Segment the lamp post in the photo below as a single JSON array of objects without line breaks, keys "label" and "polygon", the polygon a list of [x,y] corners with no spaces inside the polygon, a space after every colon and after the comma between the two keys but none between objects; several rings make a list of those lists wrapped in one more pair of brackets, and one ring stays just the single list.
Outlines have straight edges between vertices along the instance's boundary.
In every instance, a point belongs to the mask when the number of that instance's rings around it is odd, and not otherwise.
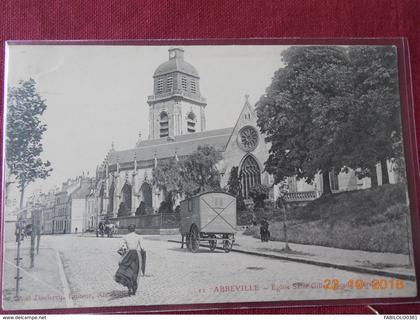
[{"label": "lamp post", "polygon": [[19,283],[22,278],[20,275],[20,260],[23,260],[20,256],[21,237],[22,229],[22,222],[19,217],[19,219],[16,223],[16,232],[17,248],[17,254],[15,259],[16,261],[16,278],[15,276],[16,282],[16,291],[15,298],[19,300]]},{"label": "lamp post", "polygon": [[32,210],[32,226],[31,237],[30,258],[30,268],[34,268],[35,250],[35,241],[37,242],[36,247],[37,255],[39,252],[39,247],[41,235],[41,207],[34,207]]}]

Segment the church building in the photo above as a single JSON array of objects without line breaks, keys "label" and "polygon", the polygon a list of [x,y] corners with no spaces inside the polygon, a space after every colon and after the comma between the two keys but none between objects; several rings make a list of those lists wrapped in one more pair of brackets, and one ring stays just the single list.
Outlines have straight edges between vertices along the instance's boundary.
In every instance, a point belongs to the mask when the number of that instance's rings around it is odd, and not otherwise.
[{"label": "church building", "polygon": [[[116,217],[122,202],[127,215],[133,215],[142,202],[147,214],[157,213],[161,204],[165,199],[165,193],[152,184],[152,170],[161,160],[186,156],[197,150],[197,146],[212,145],[222,153],[223,158],[218,164],[222,187],[227,185],[231,169],[235,166],[239,168],[243,197],[249,200],[249,191],[252,186],[260,183],[270,187],[270,198],[276,199],[278,191],[273,184],[274,178],[264,171],[264,163],[268,157],[270,145],[266,144],[263,136],[258,129],[256,112],[246,96],[241,112],[232,127],[213,130],[206,130],[206,101],[200,89],[200,77],[197,69],[184,59],[184,49],[172,47],[169,51],[169,59],[158,66],[153,75],[154,91],[147,99],[149,111],[149,140],[139,140],[132,149],[117,151],[113,146],[97,170],[96,175],[98,183],[96,191],[98,213],[102,217]],[[322,192],[322,181],[318,175],[312,185],[292,178],[288,179],[290,192],[289,201],[304,201],[316,199]],[[370,187],[369,178],[357,179],[353,173],[345,174],[331,176],[332,188],[350,190]]]}]

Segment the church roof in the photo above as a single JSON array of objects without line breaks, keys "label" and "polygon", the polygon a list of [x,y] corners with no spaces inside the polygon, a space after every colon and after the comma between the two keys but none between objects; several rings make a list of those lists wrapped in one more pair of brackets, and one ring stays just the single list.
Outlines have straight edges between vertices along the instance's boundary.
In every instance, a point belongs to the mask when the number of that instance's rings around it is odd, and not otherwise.
[{"label": "church roof", "polygon": [[176,55],[170,58],[169,60],[159,65],[155,72],[153,76],[154,77],[174,72],[181,72],[198,78],[199,76],[198,72],[197,72],[196,68],[189,63],[184,60],[183,55],[183,50],[179,48],[168,49],[170,53],[172,52]]},{"label": "church roof", "polygon": [[138,161],[144,161],[153,160],[154,158],[161,159],[174,157],[176,152],[178,157],[188,155],[197,150],[198,145],[212,145],[219,151],[223,152],[232,133],[233,128],[225,128],[196,133],[194,133],[177,136],[170,138],[167,137],[153,140],[146,140],[139,143],[135,148],[127,150],[113,152],[109,154],[109,164],[111,165],[116,163],[118,158],[118,163],[125,163],[132,162],[135,156]]},{"label": "church roof", "polygon": [[199,75],[195,67],[193,66],[189,63],[183,60],[176,59],[172,59],[170,60],[165,62],[160,65],[159,66],[156,70],[154,74],[154,77],[174,72],[180,72],[197,77],[199,77]]}]

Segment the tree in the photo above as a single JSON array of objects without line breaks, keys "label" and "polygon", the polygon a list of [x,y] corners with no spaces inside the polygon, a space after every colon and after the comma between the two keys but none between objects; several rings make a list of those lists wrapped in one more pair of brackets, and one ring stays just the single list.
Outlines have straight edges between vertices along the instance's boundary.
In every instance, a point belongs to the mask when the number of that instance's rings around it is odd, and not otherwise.
[{"label": "tree", "polygon": [[295,175],[299,179],[304,179],[309,183],[313,181],[315,174],[321,173],[323,177],[323,182],[324,195],[331,194],[331,189],[329,179],[329,172],[335,168],[340,168],[344,167],[343,154],[348,151],[344,148],[342,132],[347,129],[347,120],[353,101],[351,97],[352,87],[350,63],[345,48],[329,46],[306,46],[304,47],[291,47],[282,53],[282,59],[284,66],[275,72],[272,82],[257,104],[257,123],[262,133],[266,135],[265,141],[271,143],[268,159],[265,163],[265,170],[274,175],[276,184],[281,182],[284,178]]},{"label": "tree", "polygon": [[354,104],[351,121],[354,129],[347,140],[352,149],[358,149],[347,159],[350,166],[363,168],[362,172],[371,177],[373,186],[377,185],[376,172],[376,164],[381,162],[382,172],[382,184],[390,183],[387,168],[387,160],[400,157],[402,153],[402,145],[397,143],[402,140],[400,112],[400,104],[396,48],[389,46],[351,46],[349,50],[349,56],[353,71],[354,90],[356,103]]},{"label": "tree", "polygon": [[269,192],[269,188],[266,186],[261,184],[257,184],[253,186],[252,186],[249,191],[249,195],[253,200],[256,208],[263,208],[265,207],[264,200],[268,199]]},{"label": "tree", "polygon": [[222,156],[220,152],[216,150],[213,146],[198,146],[197,150],[183,159],[181,166],[181,173],[182,191],[187,196],[198,194],[207,191],[211,191],[220,190],[220,174],[216,166],[219,161],[222,160]]},{"label": "tree", "polygon": [[43,133],[47,130],[47,126],[42,123],[40,118],[47,107],[43,98],[36,92],[36,83],[32,78],[27,81],[20,81],[18,87],[9,87],[7,99],[7,123],[6,146],[6,161],[11,174],[16,177],[18,187],[20,191],[20,208],[23,208],[24,191],[29,184],[37,179],[46,179],[52,170],[50,162],[48,161],[43,162],[40,156],[43,150],[42,139]]},{"label": "tree", "polygon": [[231,170],[230,172],[229,179],[227,185],[227,192],[236,197],[236,202],[237,210],[240,211],[244,211],[246,208],[242,194],[240,179],[238,172],[238,167],[234,166]]},{"label": "tree", "polygon": [[144,201],[141,201],[138,207],[135,212],[136,217],[137,216],[144,215],[146,214],[146,205]]},{"label": "tree", "polygon": [[287,217],[288,206],[285,197],[288,192],[289,192],[288,187],[288,185],[286,181],[284,181],[278,184],[279,190],[279,196],[276,201],[277,207],[281,210],[283,218],[283,229],[285,246],[284,251],[289,252],[291,251],[288,240],[288,234],[287,229],[288,231],[287,222],[288,218]]},{"label": "tree", "polygon": [[153,170],[153,182],[156,186],[165,191],[170,199],[172,204],[175,203],[175,198],[180,195],[191,196],[205,191],[216,190],[220,190],[220,175],[216,165],[222,158],[221,153],[212,146],[198,146],[197,150],[191,154],[178,160],[172,158],[168,160],[160,161],[158,165]]},{"label": "tree", "polygon": [[159,207],[158,212],[161,213],[173,213],[173,202],[169,199],[171,199],[171,196],[169,196],[166,200],[162,201]]},{"label": "tree", "polygon": [[157,166],[153,169],[152,173],[153,179],[153,184],[157,186],[160,189],[164,191],[172,204],[175,203],[175,199],[177,196],[182,194],[183,186],[181,176],[181,171],[182,163],[174,158],[171,158],[160,161]]},{"label": "tree", "polygon": [[118,217],[122,217],[123,216],[128,215],[129,211],[125,203],[123,202],[121,202],[118,209],[117,214]]}]

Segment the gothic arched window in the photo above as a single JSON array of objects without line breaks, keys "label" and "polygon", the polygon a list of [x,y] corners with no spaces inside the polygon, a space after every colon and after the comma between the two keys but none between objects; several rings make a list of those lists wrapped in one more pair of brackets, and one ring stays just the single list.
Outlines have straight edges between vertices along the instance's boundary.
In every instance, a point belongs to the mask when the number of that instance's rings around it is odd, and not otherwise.
[{"label": "gothic arched window", "polygon": [[196,127],[196,117],[194,113],[192,112],[190,112],[187,117],[187,131],[188,133],[192,133],[196,132],[195,125]]},{"label": "gothic arched window", "polygon": [[132,186],[127,183],[126,182],[122,189],[122,202],[124,203],[125,207],[128,212],[131,211],[132,203]]},{"label": "gothic arched window", "polygon": [[113,181],[112,183],[109,190],[109,196],[108,209],[108,213],[112,213],[114,210],[114,192],[115,186]]},{"label": "gothic arched window", "polygon": [[169,135],[169,120],[168,115],[166,112],[162,112],[160,115],[159,124],[160,122],[160,137],[165,137]]},{"label": "gothic arched window", "polygon": [[152,206],[152,189],[149,183],[145,182],[141,185],[140,191],[140,195],[141,193],[142,200],[147,208],[151,208]]},{"label": "gothic arched window", "polygon": [[104,183],[102,183],[100,189],[99,195],[100,199],[100,203],[99,208],[100,206],[99,212],[101,213],[103,212],[104,196]]},{"label": "gothic arched window", "polygon": [[252,156],[248,155],[244,160],[241,167],[240,173],[240,177],[242,190],[242,194],[245,199],[249,198],[249,191],[254,185],[261,184],[261,173],[260,168],[256,160]]}]

